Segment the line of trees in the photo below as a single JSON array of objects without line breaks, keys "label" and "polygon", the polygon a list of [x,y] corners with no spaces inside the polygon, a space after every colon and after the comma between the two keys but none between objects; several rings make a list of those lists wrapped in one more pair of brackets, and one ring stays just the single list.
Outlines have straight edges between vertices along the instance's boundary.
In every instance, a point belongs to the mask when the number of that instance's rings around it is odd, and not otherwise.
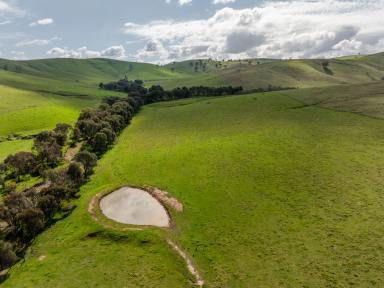
[{"label": "line of trees", "polygon": [[170,90],[165,90],[161,85],[154,85],[149,88],[145,88],[142,80],[129,81],[126,77],[116,82],[111,82],[106,84],[102,83],[99,84],[99,88],[111,91],[126,92],[130,97],[139,98],[146,104],[155,102],[181,99],[195,97],[218,96],[242,94],[244,88],[240,86],[236,87],[229,86],[223,87],[208,87],[204,86],[184,87],[180,87]]},{"label": "line of trees", "polygon": [[[32,240],[48,226],[65,217],[73,210],[70,200],[76,198],[80,187],[93,172],[93,168],[97,165],[98,156],[102,155],[113,143],[118,134],[129,124],[133,116],[145,103],[138,97],[119,98],[115,97],[106,97],[97,109],[86,109],[82,111],[69,138],[70,125],[59,124],[51,131],[43,131],[35,137],[32,152],[21,152],[8,156],[0,166],[0,191],[3,196],[0,203],[0,270],[4,270],[10,267],[21,257]],[[20,192],[16,192],[17,182],[22,181],[23,177],[29,175],[42,177],[44,181],[33,187]],[[63,149],[70,144],[75,145],[82,143],[81,151],[75,155],[68,165],[64,165]]]},{"label": "line of trees", "polygon": [[106,84],[102,83],[99,84],[99,88],[112,91],[125,92],[130,96],[136,98],[140,98],[144,104],[148,104],[161,101],[177,100],[180,99],[196,97],[222,96],[229,95],[239,95],[255,93],[261,93],[266,92],[287,90],[296,88],[269,85],[265,88],[258,88],[249,90],[245,90],[240,86],[235,87],[231,86],[217,87],[195,86],[191,87],[180,87],[169,90],[165,90],[161,85],[153,85],[149,88],[145,88],[142,80],[129,81],[126,76],[125,78],[116,82],[111,82]]},{"label": "line of trees", "polygon": [[134,114],[139,110],[141,106],[145,104],[139,97],[129,97],[125,98],[113,97],[107,97],[99,107],[95,109],[87,109],[81,112],[78,120],[75,125],[74,132],[74,140],[77,142],[84,141],[84,148],[100,156],[113,144],[117,136],[130,122]]},{"label": "line of trees", "polygon": [[[70,126],[66,124],[58,124],[54,130],[42,132],[35,137],[32,152],[21,152],[8,156],[0,166],[0,189],[2,196],[0,204],[0,270],[5,270],[14,264],[24,252],[33,239],[48,226],[69,214],[73,207],[64,203],[77,196],[79,188],[91,173],[97,162],[97,156],[86,150],[79,152],[68,165],[64,165],[63,151],[70,140],[69,134]],[[17,183],[28,175],[42,177],[43,182],[20,192],[16,191]]]}]

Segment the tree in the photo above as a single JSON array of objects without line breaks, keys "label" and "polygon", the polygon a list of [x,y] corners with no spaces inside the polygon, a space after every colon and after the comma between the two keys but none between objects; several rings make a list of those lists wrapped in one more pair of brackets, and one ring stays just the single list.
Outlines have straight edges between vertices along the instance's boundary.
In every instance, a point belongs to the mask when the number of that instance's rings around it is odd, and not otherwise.
[{"label": "tree", "polygon": [[42,195],[38,200],[37,207],[42,210],[45,216],[50,219],[53,218],[54,215],[57,211],[59,207],[59,205],[58,201],[56,201],[55,197],[52,195],[46,194],[48,195]]},{"label": "tree", "polygon": [[67,172],[68,175],[70,179],[78,185],[80,185],[84,180],[85,170],[80,163],[76,162],[72,162],[69,166]]},{"label": "tree", "polygon": [[88,139],[89,139],[93,138],[95,134],[99,131],[101,127],[99,123],[97,123],[92,119],[87,119],[85,120],[81,120],[77,122],[77,127],[81,132],[82,136]]},{"label": "tree", "polygon": [[35,147],[38,153],[38,157],[43,167],[42,168],[47,167],[45,166],[52,167],[56,165],[60,162],[60,161],[62,157],[62,153],[60,145],[55,142],[54,143],[44,142]]},{"label": "tree", "polygon": [[105,119],[111,126],[114,131],[114,132],[118,132],[122,130],[125,126],[126,124],[124,118],[120,115],[111,115],[105,118]]},{"label": "tree", "polygon": [[113,131],[112,129],[107,128],[103,128],[100,132],[104,133],[107,137],[108,141],[108,144],[112,144],[114,141],[116,137],[116,135]]},{"label": "tree", "polygon": [[0,270],[4,270],[9,268],[10,267],[17,261],[17,257],[12,248],[12,245],[8,242],[6,242],[2,240],[0,240]]},{"label": "tree", "polygon": [[96,166],[98,158],[97,157],[95,154],[87,151],[81,151],[75,156],[74,160],[77,162],[82,163],[85,171],[85,175],[87,176],[91,174],[94,167]]},{"label": "tree", "polygon": [[91,144],[92,146],[93,151],[100,153],[104,152],[107,150],[108,146],[108,139],[107,135],[101,132],[98,132],[93,139]]},{"label": "tree", "polygon": [[28,208],[18,213],[16,217],[17,225],[16,225],[19,237],[26,242],[30,241],[34,238],[43,230],[45,225],[44,220],[44,214],[41,209],[35,208]]},{"label": "tree", "polygon": [[54,131],[54,137],[56,141],[60,146],[64,146],[67,140],[68,135],[68,131],[71,126],[67,124],[60,123],[58,124],[57,124],[53,131]]},{"label": "tree", "polygon": [[20,176],[28,174],[32,174],[36,165],[36,159],[34,155],[32,153],[28,152],[19,152],[14,155],[10,155],[4,160],[4,164],[13,172],[15,177],[19,180]]}]

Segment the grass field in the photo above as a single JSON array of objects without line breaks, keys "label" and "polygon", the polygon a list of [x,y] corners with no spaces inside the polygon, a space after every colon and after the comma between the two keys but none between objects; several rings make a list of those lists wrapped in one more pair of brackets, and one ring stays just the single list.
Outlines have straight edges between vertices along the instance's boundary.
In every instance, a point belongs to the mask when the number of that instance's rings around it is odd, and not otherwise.
[{"label": "grass field", "polygon": [[287,94],[307,105],[317,106],[342,111],[346,111],[373,117],[384,118],[384,81],[374,81],[376,82],[350,85],[340,85],[327,87],[303,89],[288,92]]},{"label": "grass field", "polygon": [[61,122],[72,123],[76,120],[82,108],[99,103],[99,99],[82,98],[66,96],[66,97],[45,93],[40,93],[17,89],[5,86],[0,86],[0,136],[7,136],[11,134],[30,135],[48,129],[54,128],[56,124]]},{"label": "grass field", "polygon": [[30,151],[32,147],[32,140],[15,140],[13,141],[8,141],[0,142],[0,162],[2,162],[7,156],[16,152],[23,151]]},{"label": "grass field", "polygon": [[[272,93],[210,99],[194,99],[156,104],[145,107],[120,137],[116,146],[103,157],[89,183],[82,187],[78,207],[71,216],[53,226],[37,238],[27,255],[26,261],[15,266],[3,287],[189,287],[191,279],[183,263],[170,249],[165,242],[165,237],[171,237],[192,256],[208,287],[380,287],[384,281],[383,266],[384,204],[383,200],[384,176],[384,121],[378,119],[306,105],[294,99],[293,91],[281,93]],[[152,230],[120,232],[105,228],[93,220],[87,211],[89,200],[97,193],[111,190],[125,184],[156,186],[170,192],[185,205],[185,213],[172,215],[177,226],[170,231]]]}]

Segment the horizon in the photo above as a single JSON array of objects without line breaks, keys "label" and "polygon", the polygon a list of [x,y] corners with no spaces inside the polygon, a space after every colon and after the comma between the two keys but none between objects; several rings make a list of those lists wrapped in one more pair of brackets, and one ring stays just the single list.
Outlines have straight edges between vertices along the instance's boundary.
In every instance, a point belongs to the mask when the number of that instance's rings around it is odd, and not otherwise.
[{"label": "horizon", "polygon": [[[38,2],[30,0],[0,0],[0,57],[5,59],[24,60],[58,58],[106,58],[145,63],[160,64],[196,59],[216,58],[217,60],[266,58],[273,59],[304,59],[333,58],[361,54],[374,54],[384,50],[384,12],[384,0],[375,1],[365,0],[328,0],[324,1],[300,0],[267,1],[257,0],[146,0],[130,3],[120,0],[114,0],[109,2],[85,0],[79,2],[69,0],[64,3],[57,0],[42,0]],[[148,11],[148,5],[156,8]]]},{"label": "horizon", "polygon": [[376,53],[343,55],[335,57],[329,58],[291,58],[287,59],[283,58],[253,58],[231,59],[225,59],[221,60],[208,58],[196,58],[185,60],[177,61],[173,61],[161,64],[154,63],[148,62],[144,62],[132,60],[118,59],[104,57],[84,58],[62,57],[39,58],[31,59],[12,59],[0,57],[0,60],[12,61],[16,62],[21,61],[31,61],[54,60],[110,60],[115,61],[137,63],[153,65],[160,66],[165,66],[169,65],[173,63],[181,63],[191,61],[205,60],[216,61],[228,62],[254,60],[264,59],[267,60],[285,61],[316,60],[329,60],[342,58],[347,57],[361,57],[373,55],[384,54],[384,50]]}]

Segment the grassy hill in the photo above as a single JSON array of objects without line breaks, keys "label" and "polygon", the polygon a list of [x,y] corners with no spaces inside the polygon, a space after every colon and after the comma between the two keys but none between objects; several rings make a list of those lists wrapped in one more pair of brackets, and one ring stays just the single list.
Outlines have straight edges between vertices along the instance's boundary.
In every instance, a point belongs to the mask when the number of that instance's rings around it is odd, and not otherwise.
[{"label": "grassy hill", "polygon": [[[190,276],[177,255],[172,253],[165,242],[165,237],[171,237],[192,256],[208,287],[344,287],[353,285],[357,287],[379,287],[384,280],[382,272],[383,260],[378,254],[384,248],[382,243],[384,212],[382,201],[384,151],[383,144],[384,121],[349,113],[343,113],[315,106],[303,106],[302,102],[292,99],[296,91],[207,99],[194,99],[156,104],[145,107],[120,137],[117,145],[101,160],[91,181],[81,189],[81,197],[77,202],[78,207],[71,216],[55,225],[38,238],[28,254],[26,260],[12,269],[10,278],[2,287],[139,287],[189,287]],[[170,231],[155,229],[123,232],[104,227],[93,220],[87,211],[89,200],[97,193],[111,190],[125,184],[156,186],[168,191],[185,205],[185,212],[181,214],[172,213],[176,226]],[[310,96],[310,90],[303,90],[296,97]]]},{"label": "grassy hill", "polygon": [[141,63],[129,62],[106,59],[50,59],[23,61],[15,61],[0,59],[0,67],[5,70],[22,74],[57,80],[97,85],[101,82],[111,81],[122,78],[127,74],[132,80],[139,79],[147,80],[154,79],[173,78],[180,75],[177,73],[173,73],[168,69],[156,65]]},{"label": "grassy hill", "polygon": [[[384,280],[381,270],[384,262],[379,252],[383,250],[384,216],[382,203],[384,150],[383,146],[384,116],[384,54],[354,56],[325,60],[292,60],[252,59],[244,61],[219,61],[197,60],[160,66],[103,59],[56,59],[25,61],[0,60],[0,160],[10,153],[31,148],[31,140],[4,141],[8,135],[28,135],[52,128],[59,122],[73,123],[82,108],[95,106],[105,96],[122,94],[98,89],[98,84],[123,77],[146,80],[147,85],[160,84],[167,88],[201,85],[213,86],[242,85],[247,89],[265,87],[269,85],[302,88],[297,90],[230,97],[193,99],[160,103],[144,107],[119,138],[117,145],[102,158],[92,178],[81,190],[81,198],[76,201],[77,209],[66,219],[57,223],[38,237],[27,253],[26,260],[12,268],[9,279],[1,287],[192,287],[192,279],[183,262],[167,245],[166,238],[171,238],[188,252],[209,287],[379,287]],[[96,194],[128,184],[156,186],[170,192],[184,204],[185,212],[181,214],[171,213],[176,226],[168,231],[153,228],[130,231],[107,228],[94,221],[87,210],[90,199]]]},{"label": "grassy hill", "polygon": [[[248,89],[269,87],[268,85],[305,88],[306,87],[315,87],[351,83],[372,82],[370,81],[381,80],[384,76],[384,53],[380,54],[331,59],[327,60],[323,59],[305,60],[284,60],[252,59],[240,61],[226,61],[196,60],[179,63],[173,63],[166,66],[176,72],[188,73],[194,76],[193,83],[202,82],[219,85],[241,85]],[[177,82],[178,84],[187,85],[188,80],[185,79]],[[328,61],[328,66],[324,68],[323,63]],[[167,83],[168,85],[172,86],[172,83]]]},{"label": "grassy hill", "polygon": [[[75,95],[75,87],[83,89],[95,89],[100,82],[106,82],[122,78],[125,74],[130,79],[143,79],[148,85],[155,84],[161,84],[166,87],[201,85],[219,86],[224,85],[242,85],[246,88],[264,88],[269,85],[291,87],[314,87],[341,84],[359,83],[380,80],[384,77],[384,53],[372,55],[338,58],[334,59],[292,60],[253,59],[238,61],[193,60],[177,63],[172,63],[164,66],[104,59],[53,59],[22,61],[15,61],[0,59],[0,84],[13,86],[17,88],[39,89],[32,83],[44,79],[52,86],[57,85],[65,86],[60,90],[70,89]],[[323,67],[325,62],[328,62],[327,68]],[[73,88],[64,87],[69,85]]]},{"label": "grassy hill", "polygon": [[[231,61],[195,60],[173,63],[163,66],[106,59],[50,59],[23,61],[17,61],[0,59],[0,120],[2,124],[0,128],[0,139],[12,134],[33,134],[42,130],[49,129],[59,122],[72,123],[82,108],[96,105],[102,97],[114,95],[119,96],[124,94],[98,89],[98,84],[118,79],[127,75],[129,79],[143,79],[147,85],[159,84],[168,89],[183,86],[214,86],[241,85],[246,89],[265,88],[270,85],[275,86],[307,88],[352,84],[366,85],[380,81],[384,76],[384,53],[374,55],[341,57],[327,60],[292,60],[254,59]],[[354,99],[357,113],[362,109],[361,102]],[[330,93],[337,93],[338,88],[331,88]],[[364,98],[364,103],[376,103]],[[376,114],[380,114],[381,109],[376,106]],[[372,111],[373,107],[368,107],[368,111]],[[336,106],[328,103],[331,108]]]},{"label": "grassy hill", "polygon": [[384,118],[384,81],[377,81],[370,83],[365,83],[349,85],[339,85],[326,87],[302,89],[288,92],[287,94],[300,101],[306,106],[317,106],[336,110],[340,111],[351,112],[377,118]]}]

